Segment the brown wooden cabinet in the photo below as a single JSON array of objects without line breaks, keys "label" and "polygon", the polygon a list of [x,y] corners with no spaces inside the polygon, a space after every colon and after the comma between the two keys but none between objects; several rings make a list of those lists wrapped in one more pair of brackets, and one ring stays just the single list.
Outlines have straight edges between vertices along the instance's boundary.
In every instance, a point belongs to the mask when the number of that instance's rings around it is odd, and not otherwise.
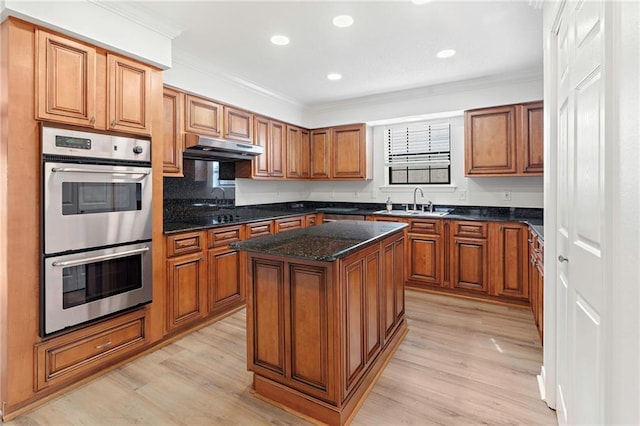
[{"label": "brown wooden cabinet", "polygon": [[171,331],[190,324],[204,317],[207,313],[207,284],[206,261],[203,250],[204,250],[205,232],[192,232],[171,235],[166,238],[167,266],[167,330]]},{"label": "brown wooden cabinet", "polygon": [[36,33],[37,46],[36,65],[37,78],[36,83],[36,117],[39,119],[89,127],[94,127],[96,123],[96,48],[61,36],[59,36],[37,28]]},{"label": "brown wooden cabinet", "polygon": [[108,80],[107,115],[107,128],[111,130],[132,133],[151,134],[151,68],[136,61],[112,54],[107,54]]},{"label": "brown wooden cabinet", "polygon": [[332,144],[332,172],[331,177],[334,179],[358,179],[363,180],[367,178],[367,166],[366,162],[367,158],[366,133],[365,125],[348,125],[348,126],[333,127]]},{"label": "brown wooden cabinet", "polygon": [[188,94],[185,97],[185,122],[184,126],[185,132],[216,137],[221,137],[222,133],[223,111],[223,106],[216,102],[203,98]]},{"label": "brown wooden cabinet", "polygon": [[289,179],[307,179],[309,176],[310,161],[309,156],[309,131],[290,125],[286,125],[287,148],[286,151],[287,164],[286,177]]},{"label": "brown wooden cabinet", "polygon": [[111,53],[98,53],[97,48],[37,28],[36,81],[36,118],[38,119],[106,130],[147,135],[151,135],[151,68],[139,62]]},{"label": "brown wooden cabinet", "polygon": [[543,102],[533,102],[521,105],[520,106],[521,133],[520,138],[522,142],[522,149],[520,149],[522,170],[522,174],[533,175],[539,175],[543,173],[544,167],[544,147],[543,136],[544,131],[543,122]]},{"label": "brown wooden cabinet", "polygon": [[465,176],[512,176],[541,175],[543,171],[543,106],[541,101],[533,103],[501,106],[465,111]]},{"label": "brown wooden cabinet", "polygon": [[249,143],[250,145],[253,141],[253,114],[249,112],[227,106],[223,106],[223,120],[224,138],[226,139]]},{"label": "brown wooden cabinet", "polygon": [[252,160],[252,170],[250,175],[246,174],[246,170],[240,170],[236,167],[236,177],[246,177],[276,179],[280,179],[285,177],[286,154],[286,139],[285,124],[260,116],[254,116],[254,144],[264,147],[264,153],[258,156]]},{"label": "brown wooden cabinet", "polygon": [[491,222],[489,226],[489,238],[491,250],[489,261],[491,289],[491,295],[515,298],[529,300],[529,287],[528,246],[527,242],[528,232],[528,226],[520,223],[502,222]]},{"label": "brown wooden cabinet", "polygon": [[312,130],[310,136],[310,179],[362,180],[371,178],[371,153],[367,146],[366,128],[365,124],[357,124]]},{"label": "brown wooden cabinet", "polygon": [[444,256],[444,251],[442,243],[442,220],[437,219],[435,220],[425,219],[423,220],[411,220],[409,227],[407,239],[407,251],[406,274],[408,284],[412,286],[434,286],[439,287],[443,285]]},{"label": "brown wooden cabinet", "polygon": [[455,289],[488,294],[489,292],[487,227],[487,223],[483,222],[469,221],[451,221],[451,231],[453,234],[451,240],[451,269],[452,269],[450,286]]},{"label": "brown wooden cabinet", "polygon": [[277,219],[274,221],[275,229],[275,233],[279,233],[285,231],[303,228],[305,227],[305,216],[296,216],[296,217]]},{"label": "brown wooden cabinet", "polygon": [[254,389],[257,394],[328,424],[344,424],[354,411],[406,332],[406,321],[404,315],[404,236],[399,232],[334,262],[322,262],[248,252],[247,341],[247,355],[248,369],[254,373]]},{"label": "brown wooden cabinet", "polygon": [[531,308],[533,313],[534,320],[540,336],[541,342],[543,341],[543,335],[544,323],[543,319],[544,297],[544,245],[542,239],[537,236],[533,230],[529,230],[529,275]]},{"label": "brown wooden cabinet", "polygon": [[102,321],[73,332],[36,344],[35,388],[39,391],[47,388],[71,383],[85,377],[93,372],[99,371],[141,350],[148,344],[149,324],[146,314],[146,308],[142,308],[132,312]]},{"label": "brown wooden cabinet", "polygon": [[183,130],[182,132],[183,120],[184,94],[171,88],[165,87],[163,94],[163,176],[183,177],[183,171],[182,162],[183,158],[182,154],[184,149],[183,144]]},{"label": "brown wooden cabinet", "polygon": [[209,311],[215,314],[245,305],[245,292],[243,260],[240,252],[229,248],[230,243],[243,240],[244,225],[231,226],[211,229],[208,232],[208,246],[207,259],[208,281]]}]

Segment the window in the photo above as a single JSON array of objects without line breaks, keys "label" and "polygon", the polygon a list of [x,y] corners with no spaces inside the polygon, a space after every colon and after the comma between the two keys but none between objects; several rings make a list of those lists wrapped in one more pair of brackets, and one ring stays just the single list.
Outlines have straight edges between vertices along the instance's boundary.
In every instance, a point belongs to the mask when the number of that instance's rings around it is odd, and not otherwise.
[{"label": "window", "polygon": [[385,128],[385,164],[388,175],[388,181],[390,185],[405,184],[447,184],[451,183],[450,162],[450,123],[432,123],[422,122],[420,123],[412,123]]}]

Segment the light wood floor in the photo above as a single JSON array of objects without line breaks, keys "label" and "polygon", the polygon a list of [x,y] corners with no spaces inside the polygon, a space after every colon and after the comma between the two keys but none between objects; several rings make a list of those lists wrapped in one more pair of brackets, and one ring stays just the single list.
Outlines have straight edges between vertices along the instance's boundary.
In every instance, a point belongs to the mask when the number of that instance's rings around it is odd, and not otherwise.
[{"label": "light wood floor", "polygon": [[[535,376],[540,370],[542,352],[530,310],[408,291],[406,297],[409,332],[353,421],[353,425],[379,425],[556,424],[555,414],[539,398]],[[134,361],[17,418],[5,425],[259,425],[263,424],[284,425],[309,424],[303,420],[256,398],[250,392],[251,374],[246,371],[245,352],[245,314],[244,310]]]}]

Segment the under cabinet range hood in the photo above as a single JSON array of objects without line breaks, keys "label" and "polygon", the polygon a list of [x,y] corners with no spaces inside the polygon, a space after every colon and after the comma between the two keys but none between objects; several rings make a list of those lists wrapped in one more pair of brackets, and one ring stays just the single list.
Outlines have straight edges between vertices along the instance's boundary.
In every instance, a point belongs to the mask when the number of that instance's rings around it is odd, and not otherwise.
[{"label": "under cabinet range hood", "polygon": [[219,161],[250,160],[256,156],[264,153],[264,147],[247,143],[233,141],[189,133],[185,134],[185,145],[184,158]]}]

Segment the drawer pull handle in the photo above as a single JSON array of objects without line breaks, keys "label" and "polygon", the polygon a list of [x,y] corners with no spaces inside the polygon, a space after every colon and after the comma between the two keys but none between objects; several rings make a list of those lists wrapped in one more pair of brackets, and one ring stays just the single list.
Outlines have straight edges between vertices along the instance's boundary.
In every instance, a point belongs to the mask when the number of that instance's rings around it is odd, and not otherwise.
[{"label": "drawer pull handle", "polygon": [[95,346],[95,349],[103,349],[111,345],[113,343],[109,340],[99,345]]}]

